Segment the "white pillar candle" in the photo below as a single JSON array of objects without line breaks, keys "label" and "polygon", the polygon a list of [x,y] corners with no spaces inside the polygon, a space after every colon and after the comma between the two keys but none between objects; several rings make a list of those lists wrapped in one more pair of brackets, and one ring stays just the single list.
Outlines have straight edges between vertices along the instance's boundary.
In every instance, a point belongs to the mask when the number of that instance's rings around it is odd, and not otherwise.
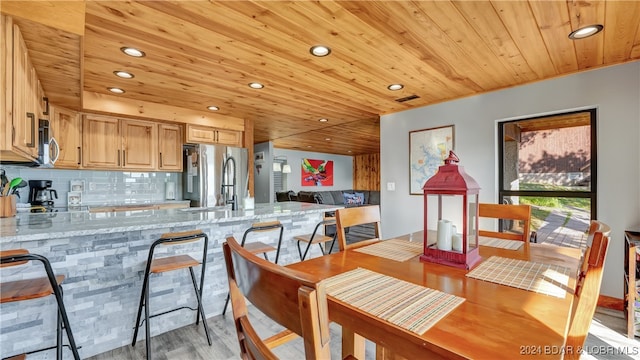
[{"label": "white pillar candle", "polygon": [[454,233],[452,237],[452,249],[455,251],[462,252],[463,243],[461,234],[457,233]]},{"label": "white pillar candle", "polygon": [[452,249],[451,226],[451,222],[443,219],[438,221],[437,236],[437,248],[440,250],[451,251]]}]

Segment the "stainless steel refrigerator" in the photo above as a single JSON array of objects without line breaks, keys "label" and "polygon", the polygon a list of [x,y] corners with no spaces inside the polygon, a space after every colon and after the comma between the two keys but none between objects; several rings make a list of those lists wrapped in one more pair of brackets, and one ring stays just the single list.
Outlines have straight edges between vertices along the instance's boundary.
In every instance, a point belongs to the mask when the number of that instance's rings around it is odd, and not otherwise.
[{"label": "stainless steel refrigerator", "polygon": [[185,145],[183,151],[184,155],[183,187],[183,199],[191,201],[191,207],[208,208],[219,206],[230,206],[237,210],[242,206],[243,200],[247,195],[248,181],[248,154],[247,149],[216,145],[196,144],[198,145]]}]

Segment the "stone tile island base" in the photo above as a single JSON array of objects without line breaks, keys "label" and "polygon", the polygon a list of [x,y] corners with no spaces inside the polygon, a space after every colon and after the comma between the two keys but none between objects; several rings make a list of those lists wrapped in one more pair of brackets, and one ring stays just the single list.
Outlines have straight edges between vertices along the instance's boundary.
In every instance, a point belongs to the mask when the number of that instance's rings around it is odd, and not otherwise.
[{"label": "stone tile island base", "polygon": [[[207,318],[221,314],[228,288],[221,245],[228,236],[234,236],[240,241],[243,233],[252,223],[274,219],[281,221],[285,227],[279,262],[282,266],[299,260],[294,236],[310,233],[325,211],[336,210],[333,206],[292,203],[256,207],[255,211],[227,211],[221,214],[210,212],[181,212],[177,210],[156,210],[103,218],[95,214],[70,215],[58,214],[50,228],[36,229],[30,226],[34,220],[30,214],[0,222],[0,244],[3,250],[22,248],[49,258],[55,273],[67,276],[63,284],[65,304],[81,357],[86,358],[131,343],[146,261],[151,243],[164,233],[200,229],[210,236],[203,297],[203,305]],[[55,298],[50,297],[0,305],[0,358],[54,345],[56,317]],[[179,307],[197,308],[188,269],[150,276],[150,314],[157,314]],[[196,312],[186,309],[151,318],[151,337],[195,322]],[[186,253],[200,260],[202,242],[184,244],[159,247],[156,253],[160,256],[176,253]],[[19,272],[13,268],[1,269],[2,281],[40,276],[41,267],[28,265],[28,269]],[[277,245],[277,233],[252,233],[250,238]],[[144,346],[144,323],[141,327],[137,346]],[[320,256],[322,252],[316,247],[312,247],[310,257]],[[192,339],[207,344],[204,334],[201,339]],[[274,261],[275,253],[269,253],[269,260]],[[193,269],[198,277],[201,267]]]}]

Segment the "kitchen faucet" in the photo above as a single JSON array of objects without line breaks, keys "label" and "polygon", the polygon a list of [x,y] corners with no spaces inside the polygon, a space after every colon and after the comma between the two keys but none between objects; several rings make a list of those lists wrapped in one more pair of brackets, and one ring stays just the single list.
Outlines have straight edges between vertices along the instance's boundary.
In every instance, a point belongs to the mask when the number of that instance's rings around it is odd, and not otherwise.
[{"label": "kitchen faucet", "polygon": [[[228,156],[224,163],[222,173],[222,180],[221,193],[223,196],[225,204],[232,204],[232,210],[237,210],[238,207],[236,191],[236,164],[235,160],[232,156]],[[227,184],[228,178],[227,174],[229,166],[229,162],[231,162],[233,166],[231,167],[232,171],[232,184]],[[229,200],[229,188],[231,188],[232,194],[231,198]]]}]

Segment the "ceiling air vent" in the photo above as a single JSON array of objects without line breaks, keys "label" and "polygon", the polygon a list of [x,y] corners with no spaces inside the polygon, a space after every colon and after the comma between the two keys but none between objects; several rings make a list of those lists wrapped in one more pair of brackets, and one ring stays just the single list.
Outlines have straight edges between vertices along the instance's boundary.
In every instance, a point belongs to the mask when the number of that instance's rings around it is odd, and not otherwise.
[{"label": "ceiling air vent", "polygon": [[414,94],[406,97],[401,98],[394,100],[400,103],[416,99],[420,98],[419,96]]}]

